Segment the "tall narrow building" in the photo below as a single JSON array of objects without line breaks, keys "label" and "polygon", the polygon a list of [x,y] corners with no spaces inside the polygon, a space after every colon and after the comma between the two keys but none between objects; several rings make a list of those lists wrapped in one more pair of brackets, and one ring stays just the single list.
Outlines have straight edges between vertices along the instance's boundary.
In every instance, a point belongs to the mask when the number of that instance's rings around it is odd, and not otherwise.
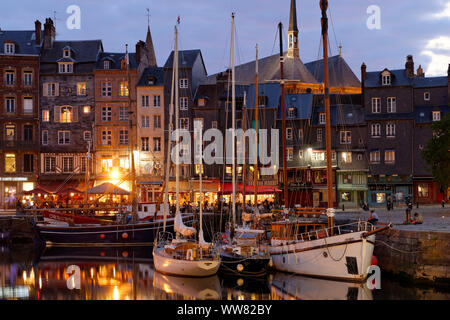
[{"label": "tall narrow building", "polygon": [[298,31],[297,21],[296,4],[296,0],[291,0],[290,15],[290,20],[288,34],[288,50],[287,57],[290,58],[299,58],[299,54]]}]

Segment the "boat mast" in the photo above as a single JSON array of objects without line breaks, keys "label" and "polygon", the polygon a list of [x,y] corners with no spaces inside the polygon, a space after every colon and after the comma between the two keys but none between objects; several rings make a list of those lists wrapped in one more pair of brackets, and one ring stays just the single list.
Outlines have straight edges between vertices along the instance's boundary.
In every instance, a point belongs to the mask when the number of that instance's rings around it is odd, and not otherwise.
[{"label": "boat mast", "polygon": [[176,210],[176,214],[179,214],[180,205],[179,200],[179,194],[180,190],[179,185],[179,151],[180,153],[179,146],[179,140],[180,136],[179,131],[179,103],[178,94],[179,96],[178,87],[179,87],[178,82],[178,30],[176,25],[175,27],[175,38],[174,59],[174,63],[175,75],[173,84],[175,88],[175,129],[177,133],[176,136],[177,145],[176,156]]},{"label": "boat mast", "polygon": [[[243,200],[243,212],[245,212],[246,198],[246,167],[247,169],[246,162],[246,141],[245,136],[244,134],[243,144],[243,152],[244,154],[243,159],[242,178],[243,192],[242,190]],[[247,128],[246,124],[247,118],[246,120],[247,106],[247,102],[246,91],[244,91],[243,109],[242,114],[242,128],[244,132],[245,134],[245,132]]]},{"label": "boat mast", "polygon": [[328,21],[326,11],[328,7],[328,0],[320,0],[320,6],[322,13],[322,20],[321,18],[322,26],[323,47],[324,79],[324,99],[326,122],[325,120],[326,136],[326,143],[327,177],[327,195],[328,207],[327,211],[328,219],[328,226],[330,229],[332,235],[333,233],[333,219],[334,215],[332,187],[333,180],[332,175],[332,163],[331,140],[331,121],[330,108],[329,85],[328,60],[328,45],[327,41],[328,37]]},{"label": "boat mast", "polygon": [[259,71],[258,62],[258,44],[256,44],[256,48],[255,71],[255,154],[256,160],[254,166],[254,179],[253,183],[254,187],[254,213],[256,213],[257,207],[257,202],[258,190],[257,192],[258,184],[258,142],[259,120],[259,113],[258,109],[259,103],[259,95],[258,91],[259,87],[258,78]]},{"label": "boat mast", "polygon": [[280,21],[279,25],[280,43],[280,73],[281,95],[281,101],[282,123],[282,138],[283,160],[283,187],[284,205],[285,209],[288,209],[288,191],[287,184],[288,186],[287,175],[287,166],[286,133],[286,118],[285,105],[284,82],[284,60],[282,35],[282,24]]},{"label": "boat mast", "polygon": [[85,182],[86,186],[85,193],[85,203],[88,204],[88,196],[89,182],[90,164],[89,166],[90,156],[90,141],[88,141],[88,149],[86,161],[86,167]]},{"label": "boat mast", "polygon": [[231,45],[232,67],[232,202],[233,228],[236,224],[236,175],[235,146],[235,126],[236,118],[235,87],[235,64],[234,31],[234,13],[232,13],[232,17],[231,40]]}]

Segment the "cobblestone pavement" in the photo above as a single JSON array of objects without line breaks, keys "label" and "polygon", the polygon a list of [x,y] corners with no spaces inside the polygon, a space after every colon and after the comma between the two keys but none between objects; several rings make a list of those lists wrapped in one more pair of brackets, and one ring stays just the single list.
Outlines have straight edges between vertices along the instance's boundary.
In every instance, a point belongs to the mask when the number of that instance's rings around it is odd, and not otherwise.
[{"label": "cobblestone pavement", "polygon": [[[413,207],[411,214],[411,218],[417,212],[423,216],[424,223],[420,225],[402,225],[406,218],[405,207],[401,208],[395,208],[394,210],[388,211],[384,208],[372,208],[378,215],[381,223],[386,223],[390,222],[394,224],[394,229],[430,232],[450,232],[450,206],[448,205],[444,208],[436,205],[434,206],[420,206],[419,208]],[[356,211],[349,209],[349,211],[336,210],[336,219],[356,219],[367,220],[371,212],[362,210]]]}]

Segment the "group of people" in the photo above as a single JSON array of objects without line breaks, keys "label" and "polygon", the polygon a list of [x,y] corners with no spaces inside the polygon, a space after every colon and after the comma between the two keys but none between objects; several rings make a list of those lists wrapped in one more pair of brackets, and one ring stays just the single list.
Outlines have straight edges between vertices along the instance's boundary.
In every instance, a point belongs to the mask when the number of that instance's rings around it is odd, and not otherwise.
[{"label": "group of people", "polygon": [[[416,225],[418,224],[422,224],[423,222],[423,218],[421,214],[417,212],[416,212],[411,220],[410,218],[408,222],[407,220],[407,223]],[[377,214],[376,214],[374,210],[370,210],[370,214],[368,220],[368,222],[374,225],[376,225],[379,220],[379,218]]]}]

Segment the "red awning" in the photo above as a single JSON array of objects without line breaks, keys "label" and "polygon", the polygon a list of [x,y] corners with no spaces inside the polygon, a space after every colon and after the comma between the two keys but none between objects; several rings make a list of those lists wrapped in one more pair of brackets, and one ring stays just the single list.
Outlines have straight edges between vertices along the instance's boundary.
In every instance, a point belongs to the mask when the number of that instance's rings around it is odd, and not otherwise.
[{"label": "red awning", "polygon": [[[258,186],[257,190],[258,194],[270,194],[282,192],[283,191],[275,186]],[[218,192],[221,194],[231,194],[233,190],[232,189],[232,183],[222,183],[218,185],[220,185],[221,191]],[[252,186],[246,186],[244,191],[248,194],[254,194],[254,187]],[[241,193],[243,192],[243,188],[242,184],[237,184],[236,187],[236,191],[237,193]]]}]

